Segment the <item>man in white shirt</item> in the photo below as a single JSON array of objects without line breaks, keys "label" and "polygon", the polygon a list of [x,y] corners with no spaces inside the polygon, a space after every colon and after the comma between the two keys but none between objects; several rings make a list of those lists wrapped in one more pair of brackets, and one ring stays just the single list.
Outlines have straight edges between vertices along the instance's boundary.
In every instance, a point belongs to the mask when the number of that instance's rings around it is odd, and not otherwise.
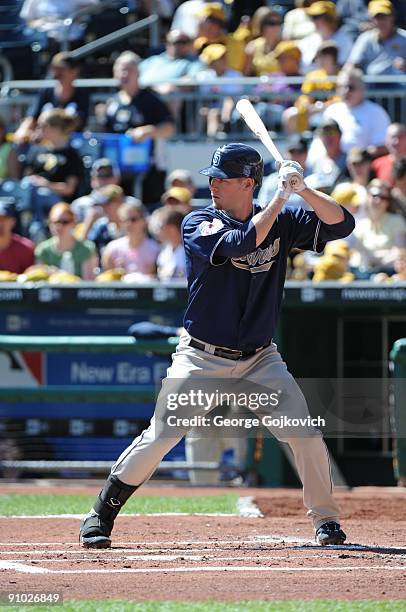
[{"label": "man in white shirt", "polygon": [[326,108],[323,114],[323,119],[334,119],[340,127],[342,134],[341,147],[344,152],[348,152],[351,148],[356,147],[366,148],[373,157],[386,154],[385,141],[386,131],[391,121],[387,112],[379,105],[365,98],[365,89],[362,71],[354,68],[348,71],[341,71],[337,80],[337,92],[340,96],[342,101],[332,104]]}]

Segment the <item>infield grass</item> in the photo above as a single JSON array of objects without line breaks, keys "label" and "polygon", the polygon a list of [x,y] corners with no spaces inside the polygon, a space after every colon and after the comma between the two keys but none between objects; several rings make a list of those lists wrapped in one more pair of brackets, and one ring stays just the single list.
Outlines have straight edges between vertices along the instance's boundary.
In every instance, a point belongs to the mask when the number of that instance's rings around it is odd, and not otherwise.
[{"label": "infield grass", "polygon": [[7,606],[1,607],[1,611],[54,612],[61,608],[65,612],[404,612],[406,608],[406,600],[374,601],[370,600],[350,601],[324,600],[314,600],[306,601],[294,600],[269,602],[259,601],[224,602],[209,601],[205,602],[149,602],[111,601],[107,602],[90,600],[82,601],[68,601],[62,606],[27,606],[15,607]]},{"label": "infield grass", "polygon": [[[239,515],[237,504],[238,496],[235,492],[222,495],[181,497],[149,496],[134,496],[126,504],[121,514],[134,514],[175,513],[226,514]],[[13,493],[0,496],[0,516],[20,516],[70,514],[84,514],[88,512],[95,500],[95,495],[49,495],[45,494],[31,495]]]}]

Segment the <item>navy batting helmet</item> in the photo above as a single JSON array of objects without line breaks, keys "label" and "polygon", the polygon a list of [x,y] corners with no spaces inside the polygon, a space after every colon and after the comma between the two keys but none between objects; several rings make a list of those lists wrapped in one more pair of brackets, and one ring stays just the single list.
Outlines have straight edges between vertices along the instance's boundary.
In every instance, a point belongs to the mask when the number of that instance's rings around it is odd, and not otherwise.
[{"label": "navy batting helmet", "polygon": [[210,166],[202,169],[199,173],[215,178],[220,178],[224,179],[231,178],[240,178],[249,177],[254,179],[259,187],[262,183],[264,165],[262,157],[257,150],[250,146],[242,143],[231,143],[218,147],[213,155],[212,161]]}]

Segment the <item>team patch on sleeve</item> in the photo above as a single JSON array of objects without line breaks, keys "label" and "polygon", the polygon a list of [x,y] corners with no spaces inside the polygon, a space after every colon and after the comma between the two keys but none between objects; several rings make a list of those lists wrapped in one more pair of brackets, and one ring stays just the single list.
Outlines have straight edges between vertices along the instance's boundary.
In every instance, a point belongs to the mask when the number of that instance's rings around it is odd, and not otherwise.
[{"label": "team patch on sleeve", "polygon": [[215,218],[211,221],[205,221],[201,222],[199,226],[199,230],[202,236],[206,236],[214,234],[221,230],[224,224],[223,223],[220,219]]}]

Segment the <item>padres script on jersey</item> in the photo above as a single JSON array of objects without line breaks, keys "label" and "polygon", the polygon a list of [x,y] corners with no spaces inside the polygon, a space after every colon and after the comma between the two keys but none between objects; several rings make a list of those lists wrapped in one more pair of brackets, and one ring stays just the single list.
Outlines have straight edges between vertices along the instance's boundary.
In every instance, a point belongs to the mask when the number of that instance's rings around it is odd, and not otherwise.
[{"label": "padres script on jersey", "polygon": [[[186,257],[189,292],[189,300],[184,319],[185,328],[191,336],[208,343],[244,351],[253,350],[270,342],[274,334],[283,293],[288,255],[293,248],[322,251],[327,241],[345,237],[352,229],[352,217],[344,210],[345,220],[332,226],[322,223],[313,211],[285,207],[279,215],[263,243],[256,248],[256,231],[249,219],[244,222],[234,219],[223,211],[210,206],[190,213],[184,220],[182,230]],[[254,204],[253,214],[260,212],[260,208]]]}]

